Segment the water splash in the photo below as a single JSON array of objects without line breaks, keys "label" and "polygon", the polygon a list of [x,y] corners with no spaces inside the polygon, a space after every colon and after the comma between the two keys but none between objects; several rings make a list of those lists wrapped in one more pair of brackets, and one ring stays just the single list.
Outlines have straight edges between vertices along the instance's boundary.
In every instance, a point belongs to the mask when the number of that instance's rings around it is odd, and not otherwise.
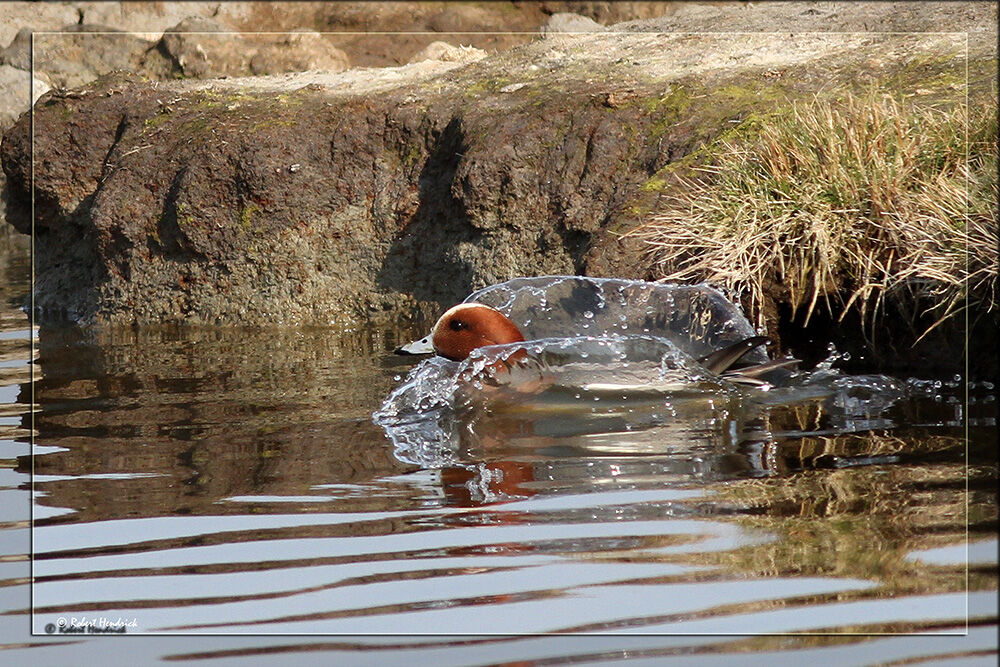
[{"label": "water splash", "polygon": [[[768,420],[776,411],[807,406],[821,413],[810,428],[812,433],[839,433],[894,426],[891,408],[915,386],[883,376],[846,376],[832,366],[849,357],[830,348],[830,355],[811,372],[780,370],[765,387],[741,388],[708,371],[695,359],[717,349],[757,334],[738,307],[709,285],[667,285],[624,280],[575,277],[519,278],[475,292],[467,300],[493,306],[521,325],[528,342],[479,348],[462,363],[435,357],[418,364],[372,416],[394,443],[397,459],[427,467],[453,465],[472,451],[521,445],[538,449],[637,453],[668,452],[676,445],[733,446],[801,431],[801,427],[782,427],[783,419]],[[750,363],[766,363],[768,354],[760,347],[747,356]]]}]

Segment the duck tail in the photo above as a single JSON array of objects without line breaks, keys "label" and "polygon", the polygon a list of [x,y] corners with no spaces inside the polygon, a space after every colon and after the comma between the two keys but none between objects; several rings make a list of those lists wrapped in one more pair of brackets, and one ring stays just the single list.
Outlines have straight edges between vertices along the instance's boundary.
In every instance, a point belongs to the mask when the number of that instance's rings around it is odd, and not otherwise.
[{"label": "duck tail", "polygon": [[717,374],[721,374],[728,370],[739,360],[753,349],[770,342],[766,336],[753,336],[701,357],[697,360],[710,371]]},{"label": "duck tail", "polygon": [[733,382],[742,384],[753,385],[772,384],[759,378],[764,374],[777,369],[793,367],[799,364],[800,360],[790,357],[780,359],[753,366],[731,370],[723,373],[723,377]]}]

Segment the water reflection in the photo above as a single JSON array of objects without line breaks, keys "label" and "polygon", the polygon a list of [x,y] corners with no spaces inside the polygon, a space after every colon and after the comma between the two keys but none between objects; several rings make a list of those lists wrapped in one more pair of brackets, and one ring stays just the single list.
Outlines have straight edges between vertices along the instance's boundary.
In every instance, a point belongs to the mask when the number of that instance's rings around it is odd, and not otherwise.
[{"label": "water reflection", "polygon": [[[646,429],[608,429],[602,438],[568,431],[555,414],[526,431],[518,413],[482,415],[481,427],[464,432],[451,460],[434,469],[393,456],[393,445],[369,417],[407,369],[389,351],[427,326],[418,322],[409,327],[348,332],[324,330],[119,330],[97,337],[71,329],[45,329],[40,335],[35,491],[34,629],[71,615],[136,618],[139,632],[202,633],[540,632],[544,631],[625,632],[953,631],[964,623],[965,564],[925,563],[910,554],[963,544],[967,521],[974,539],[995,533],[991,428],[975,427],[968,452],[963,433],[966,418],[990,424],[995,406],[981,390],[969,414],[949,400],[957,388],[879,407],[877,413],[836,420],[824,398],[755,413],[737,403],[693,406],[688,418]],[[231,651],[311,651],[310,644],[275,638],[238,650],[218,638],[203,655],[222,659]],[[685,639],[676,650],[739,653],[750,646],[720,638]],[[378,649],[394,656],[462,650],[462,642],[432,641]],[[988,563],[970,566],[972,591],[996,591],[996,579]],[[670,639],[649,646],[650,656],[673,654]],[[574,649],[560,655],[570,661],[596,655]],[[187,657],[199,651],[172,648],[162,654]],[[972,463],[969,492],[965,490],[965,456]],[[31,460],[21,456],[16,472],[27,475]],[[363,644],[314,650],[361,651]]]},{"label": "water reflection", "polygon": [[[339,336],[325,330],[292,331],[172,330],[116,331],[94,339],[75,329],[43,330],[40,342],[40,376],[35,388],[42,408],[36,419],[43,442],[66,450],[36,458],[35,473],[48,474],[73,471],[72,478],[50,484],[59,488],[59,501],[77,510],[72,520],[87,521],[120,517],[244,511],[216,501],[234,495],[307,495],[318,480],[360,485],[408,468],[393,458],[362,407],[388,388],[392,378],[373,357],[380,341],[375,334]],[[129,480],[96,480],[82,476],[109,473],[143,475]],[[96,491],[109,502],[95,505],[90,496]]]}]

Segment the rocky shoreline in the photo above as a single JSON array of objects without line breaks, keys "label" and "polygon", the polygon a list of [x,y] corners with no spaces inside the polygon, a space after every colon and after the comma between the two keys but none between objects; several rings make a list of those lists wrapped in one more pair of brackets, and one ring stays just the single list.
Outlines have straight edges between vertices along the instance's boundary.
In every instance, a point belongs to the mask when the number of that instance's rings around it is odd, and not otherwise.
[{"label": "rocky shoreline", "polygon": [[[688,7],[657,17],[567,35],[587,17],[554,21],[519,47],[496,52],[442,45],[414,63],[393,67],[349,68],[351,57],[329,46],[320,60],[291,57],[322,36],[235,49],[230,37],[164,35],[156,48],[146,45],[144,76],[117,72],[77,87],[50,91],[36,103],[34,135],[36,303],[40,316],[100,325],[187,324],[354,324],[372,318],[429,313],[485,285],[520,275],[564,274],[656,278],[640,241],[622,234],[649,219],[672,193],[664,170],[673,171],[709,143],[758,117],[824,95],[879,88],[940,105],[964,100],[967,64],[973,101],[996,76],[996,5],[983,3],[762,3]],[[30,233],[31,133],[26,114],[4,135],[2,154],[9,222],[21,233]],[[794,342],[781,314],[780,289],[771,294],[769,330]],[[223,49],[241,53],[238,68],[221,68]],[[759,32],[769,27],[787,26],[789,33]]]}]

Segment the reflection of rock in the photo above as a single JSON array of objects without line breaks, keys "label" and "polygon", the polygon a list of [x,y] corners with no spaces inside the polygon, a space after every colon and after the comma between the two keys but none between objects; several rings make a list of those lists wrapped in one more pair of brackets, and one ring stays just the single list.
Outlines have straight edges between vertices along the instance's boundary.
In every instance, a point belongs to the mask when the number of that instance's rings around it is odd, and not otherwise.
[{"label": "reflection of rock", "polygon": [[[0,225],[0,299],[6,308],[22,308],[27,300],[30,283],[30,238],[14,232],[12,226]],[[8,356],[4,359],[26,359],[30,356],[27,350],[28,343],[26,339],[22,341],[8,341],[4,348]],[[28,321],[27,315],[9,313],[9,317],[18,317],[27,327]],[[2,202],[0,200],[0,218],[4,214]]]},{"label": "reflection of rock", "polygon": [[[151,476],[109,483],[84,479],[52,484],[49,503],[77,508],[89,518],[109,518],[135,512],[143,515],[218,512],[217,501],[233,495],[309,495],[316,484],[366,484],[407,469],[393,455],[382,433],[369,420],[370,411],[394,383],[391,371],[382,369],[377,356],[384,353],[382,339],[394,331],[337,332],[325,329],[252,331],[237,329],[114,331],[91,339],[78,330],[43,330],[39,335],[40,375],[35,384],[35,397],[42,410],[35,416],[40,441],[67,449],[36,458],[36,464],[53,474],[133,473]],[[95,486],[109,489],[100,503],[87,496]]]},{"label": "reflection of rock", "polygon": [[[276,424],[265,428],[248,426],[234,414],[231,422],[210,426],[179,425],[191,413],[179,406],[158,411],[122,410],[117,414],[125,422],[114,427],[97,415],[81,413],[80,417],[89,421],[57,428],[51,421],[40,428],[46,442],[67,450],[35,457],[35,469],[42,474],[73,475],[75,479],[47,484],[44,504],[75,509],[83,521],[142,516],[189,514],[245,513],[246,504],[220,502],[235,496],[323,496],[327,493],[313,489],[318,485],[367,485],[411,469],[395,459],[374,426],[364,421],[333,421],[304,424]],[[406,498],[374,495],[358,499],[358,508],[385,512],[406,505]],[[93,480],[86,475],[133,474],[135,479]]]}]

